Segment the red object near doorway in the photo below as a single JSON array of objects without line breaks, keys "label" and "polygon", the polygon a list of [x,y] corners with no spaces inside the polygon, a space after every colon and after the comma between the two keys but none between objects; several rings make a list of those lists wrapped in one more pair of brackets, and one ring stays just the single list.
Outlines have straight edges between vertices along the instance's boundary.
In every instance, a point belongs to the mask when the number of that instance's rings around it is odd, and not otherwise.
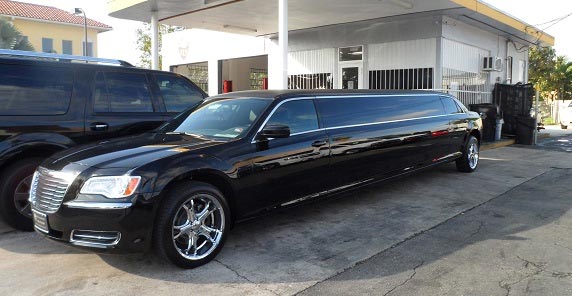
[{"label": "red object near doorway", "polygon": [[263,78],[262,81],[262,89],[264,90],[268,90],[268,78]]},{"label": "red object near doorway", "polygon": [[223,83],[223,93],[233,92],[232,91],[232,81],[230,80],[224,80]]}]

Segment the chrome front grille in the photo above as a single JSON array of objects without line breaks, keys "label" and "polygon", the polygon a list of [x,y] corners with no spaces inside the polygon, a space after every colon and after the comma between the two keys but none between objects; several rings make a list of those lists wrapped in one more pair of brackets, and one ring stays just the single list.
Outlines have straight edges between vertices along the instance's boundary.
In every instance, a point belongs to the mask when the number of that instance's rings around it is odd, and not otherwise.
[{"label": "chrome front grille", "polygon": [[34,175],[30,192],[30,201],[35,209],[39,210],[41,212],[50,214],[54,213],[58,210],[69,187],[75,176],[62,172],[49,170],[39,167]]}]

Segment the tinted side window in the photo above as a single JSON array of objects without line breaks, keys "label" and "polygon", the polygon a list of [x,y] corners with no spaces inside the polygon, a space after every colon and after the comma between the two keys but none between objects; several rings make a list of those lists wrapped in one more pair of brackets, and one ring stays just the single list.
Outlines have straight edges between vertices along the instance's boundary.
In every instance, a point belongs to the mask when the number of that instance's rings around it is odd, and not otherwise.
[{"label": "tinted side window", "polygon": [[200,102],[203,98],[202,94],[189,83],[177,76],[163,75],[155,75],[155,79],[168,112],[181,112],[187,108],[195,105]]},{"label": "tinted side window", "polygon": [[448,114],[462,113],[462,111],[458,105],[450,98],[446,97],[442,97],[441,100],[443,104],[445,109],[445,113]]},{"label": "tinted side window", "polygon": [[70,103],[73,80],[73,70],[68,68],[22,65],[2,64],[0,67],[0,115],[61,115],[66,113]]},{"label": "tinted side window", "polygon": [[376,97],[332,98],[322,99],[318,100],[322,116],[326,127],[332,127],[363,124],[388,121],[440,115],[444,114],[443,108],[439,96],[388,96],[384,97]]},{"label": "tinted side window", "polygon": [[277,124],[289,126],[292,134],[319,129],[318,128],[318,119],[313,100],[298,100],[287,102],[278,107],[267,122],[267,125],[275,125]]},{"label": "tinted side window", "polygon": [[153,112],[153,108],[152,104],[150,91],[145,74],[137,73],[130,73],[112,72],[102,73],[100,72],[96,74],[96,82],[94,96],[94,108],[95,112]]}]

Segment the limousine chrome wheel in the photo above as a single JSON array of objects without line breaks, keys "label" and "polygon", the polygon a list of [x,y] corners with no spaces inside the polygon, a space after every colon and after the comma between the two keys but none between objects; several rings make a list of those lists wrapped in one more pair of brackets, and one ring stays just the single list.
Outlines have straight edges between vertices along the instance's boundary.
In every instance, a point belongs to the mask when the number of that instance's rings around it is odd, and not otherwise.
[{"label": "limousine chrome wheel", "polygon": [[474,170],[477,166],[479,158],[479,150],[478,143],[474,142],[472,142],[469,144],[467,157],[468,157],[469,167]]},{"label": "limousine chrome wheel", "polygon": [[216,198],[208,194],[198,194],[191,197],[180,206],[173,220],[172,233],[173,242],[178,252],[184,257],[191,260],[196,260],[204,258],[210,254],[217,247],[220,242],[225,225],[225,219],[221,205]]},{"label": "limousine chrome wheel", "polygon": [[182,268],[194,268],[207,263],[214,258],[224,245],[230,222],[230,212],[228,204],[221,191],[207,183],[195,181],[185,181],[166,193],[158,212],[153,234],[153,245],[159,256]]},{"label": "limousine chrome wheel", "polygon": [[458,170],[462,172],[473,172],[477,168],[479,159],[479,143],[476,137],[471,135],[468,140],[466,144],[463,148],[462,157],[456,160],[456,165]]}]

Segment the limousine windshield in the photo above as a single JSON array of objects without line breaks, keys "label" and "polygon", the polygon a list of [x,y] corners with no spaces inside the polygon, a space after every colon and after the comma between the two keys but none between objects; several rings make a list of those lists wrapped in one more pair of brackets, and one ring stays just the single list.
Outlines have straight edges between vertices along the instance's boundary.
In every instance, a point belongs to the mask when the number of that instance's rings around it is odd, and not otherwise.
[{"label": "limousine windshield", "polygon": [[205,137],[227,138],[229,139],[241,137],[247,133],[251,126],[270,103],[270,100],[258,99],[228,99],[215,101],[206,103],[186,116],[183,120],[176,120],[177,124],[167,125],[164,130],[166,133],[179,133],[190,134]]}]

